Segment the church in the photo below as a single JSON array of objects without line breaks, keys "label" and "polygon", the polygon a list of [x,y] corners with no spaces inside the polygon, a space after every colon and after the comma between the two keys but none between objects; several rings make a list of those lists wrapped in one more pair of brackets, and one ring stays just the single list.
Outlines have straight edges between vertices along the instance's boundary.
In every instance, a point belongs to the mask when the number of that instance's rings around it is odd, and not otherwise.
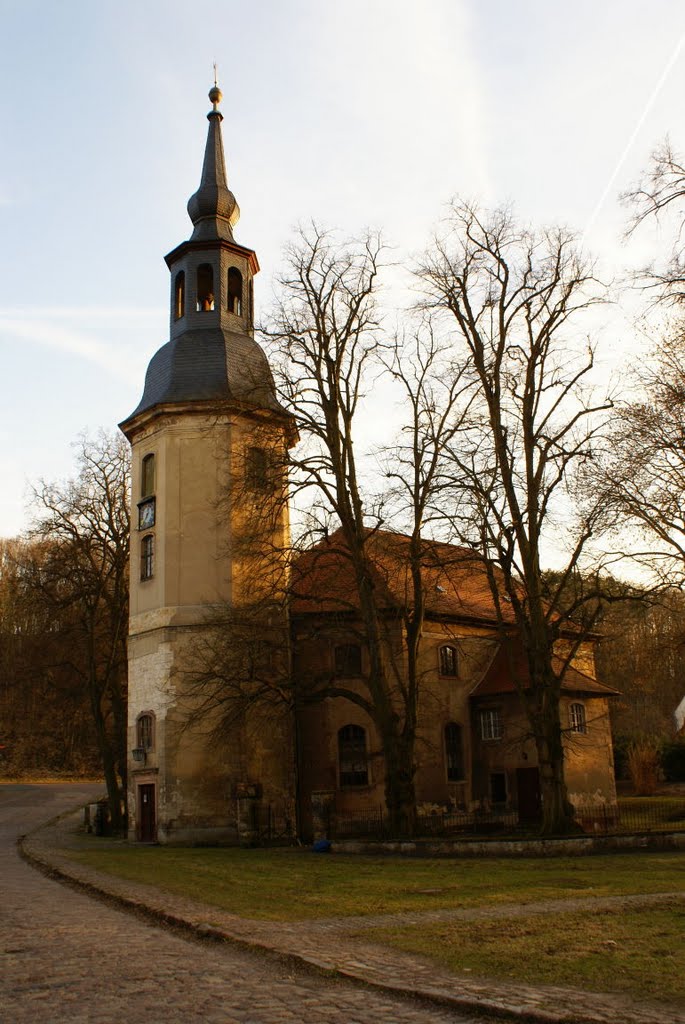
[{"label": "church", "polygon": [[[170,336],[149,362],[141,402],[120,426],[132,446],[132,489],[129,660],[128,776],[129,838],[134,841],[172,843],[239,843],[260,836],[309,838],[383,812],[385,770],[382,743],[363,706],[338,695],[301,706],[285,701],[255,700],[230,707],[230,695],[208,708],[192,667],[211,636],[239,664],[247,630],[252,651],[266,629],[281,645],[268,651],[268,670],[315,686],[319,680],[344,681],[349,691],[362,683],[367,658],[343,551],[335,534],[301,557],[293,569],[306,586],[291,587],[265,552],[286,550],[290,532],[285,474],[274,485],[283,494],[268,517],[258,515],[269,467],[285,460],[297,437],[291,414],[278,402],[267,357],[254,337],[253,277],[260,270],[256,254],[233,238],[240,211],[227,182],[221,127],[221,92],[216,86],[208,93],[212,106],[199,188],[187,203],[193,233],[165,257],[170,273]],[[419,811],[510,813],[526,822],[539,815],[540,797],[536,756],[513,679],[518,666],[524,673],[522,651],[503,645],[482,561],[470,550],[452,548],[427,568],[429,591],[421,651],[422,699],[417,730],[415,782]],[[566,746],[566,778],[571,800],[578,806],[616,806],[608,701],[613,693],[595,678],[592,641],[586,642],[566,674],[560,700]],[[406,596],[406,537],[379,530],[374,538],[373,563],[388,620],[396,622]],[[267,628],[259,615],[246,614],[280,587],[283,600],[271,600]],[[387,642],[402,647],[401,632]]]}]

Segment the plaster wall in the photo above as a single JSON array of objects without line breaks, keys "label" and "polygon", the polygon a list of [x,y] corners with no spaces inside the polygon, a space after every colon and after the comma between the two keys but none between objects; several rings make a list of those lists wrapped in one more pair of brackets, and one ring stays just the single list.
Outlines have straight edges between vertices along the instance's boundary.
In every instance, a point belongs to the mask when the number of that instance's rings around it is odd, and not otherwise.
[{"label": "plaster wall", "polygon": [[[202,413],[161,413],[134,437],[132,493],[134,522],[129,645],[129,750],[136,748],[136,720],[143,711],[155,715],[155,744],[142,763],[130,760],[130,836],[136,837],[138,786],[155,785],[157,837],[161,842],[236,841],[259,820],[261,807],[271,808],[274,821],[294,820],[292,722],[284,710],[243,716],[217,738],[211,713],[189,724],[200,697],[191,686],[214,615],[253,600],[269,571],[264,558],[255,553],[252,533],[256,500],[246,500],[243,484],[244,454],[248,443],[284,444],[282,427],[223,409]],[[148,530],[136,531],[143,458],[155,454],[155,524]],[[151,579],[141,579],[135,550],[146,534],[154,536],[154,564]],[[279,505],[269,523],[270,541],[262,550],[272,550],[288,536],[287,510]],[[254,795],[249,804],[236,794],[247,786]]]},{"label": "plaster wall", "polygon": [[[436,805],[467,806],[471,799],[472,785],[469,704],[469,694],[494,654],[495,646],[489,631],[476,627],[431,624],[424,636],[418,668],[420,693],[415,755],[417,769],[415,780],[418,805]],[[331,794],[336,812],[343,814],[378,812],[384,804],[385,774],[381,739],[375,725],[362,707],[343,697],[334,697],[305,708],[299,718],[300,752],[300,784],[302,815],[306,825],[310,811],[312,794]],[[295,672],[304,690],[321,678],[339,684],[367,698],[368,692],[362,680],[348,679],[336,680],[334,676],[334,648],[337,643],[358,642],[359,634],[353,627],[321,620],[310,621],[295,633]],[[352,723],[366,729],[369,781],[367,786],[339,787],[338,734],[340,729]],[[462,726],[464,777],[458,781],[448,781],[445,745],[445,727],[449,722]],[[386,653],[390,680],[397,671],[406,679],[406,659],[399,626],[388,632]],[[458,654],[457,676],[440,676],[439,648],[445,644],[456,647]],[[362,647],[362,671],[368,670],[366,651]],[[397,693],[398,708],[401,712],[401,699]]]},{"label": "plaster wall", "polygon": [[[537,766],[537,754],[525,713],[515,692],[474,699],[471,694],[496,653],[498,642],[485,627],[430,623],[424,634],[419,662],[420,695],[415,755],[416,766],[415,785],[419,812],[429,813],[433,807],[492,808],[492,774],[503,775],[507,795],[501,809],[516,810],[519,804],[519,787]],[[312,795],[324,794],[337,814],[361,814],[378,811],[384,803],[384,770],[381,741],[374,723],[360,706],[345,698],[335,696],[302,711],[300,718],[300,783],[303,823],[310,821]],[[566,773],[570,797],[576,805],[615,804],[616,798],[608,704],[605,697],[564,693],[561,704],[562,727],[565,731]],[[295,646],[295,669],[303,690],[320,680],[343,685],[365,697],[369,694],[361,680],[334,678],[334,648],[337,643],[358,642],[360,636],[353,623],[327,623],[323,618],[297,624]],[[367,733],[369,783],[365,786],[343,787],[339,786],[338,731],[348,724],[360,725]],[[462,727],[463,779],[454,782],[448,779],[444,729],[450,722]],[[498,709],[503,725],[503,736],[497,740],[482,740],[480,728],[480,710]],[[440,675],[440,648],[447,643],[458,650],[458,675],[450,677]],[[570,730],[570,704],[580,701],[586,709],[587,733],[575,733]],[[399,633],[388,637],[388,662],[407,673]],[[590,644],[582,650],[578,667],[594,678],[594,663]],[[362,670],[369,668],[363,650]]]}]

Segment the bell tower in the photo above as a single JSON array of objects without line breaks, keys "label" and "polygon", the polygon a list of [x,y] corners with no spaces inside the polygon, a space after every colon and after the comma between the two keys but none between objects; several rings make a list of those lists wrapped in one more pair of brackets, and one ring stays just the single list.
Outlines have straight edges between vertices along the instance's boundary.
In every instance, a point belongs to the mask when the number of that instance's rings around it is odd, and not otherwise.
[{"label": "bell tower", "polygon": [[[281,570],[289,530],[284,470],[285,454],[294,437],[290,417],[278,403],[267,358],[253,335],[253,278],[260,268],[255,252],[235,242],[233,232],[240,210],[227,182],[219,106],[223,95],[216,85],[208,93],[212,104],[200,184],[188,203],[193,234],[165,257],[171,275],[169,340],[151,357],[140,404],[119,426],[133,446],[129,654],[129,837],[143,842],[239,841],[247,819],[258,821],[261,804],[269,807],[269,817],[293,818],[292,733],[287,712],[270,712],[268,722],[236,705],[235,715],[225,713],[233,692],[240,694],[241,645],[252,645],[250,612]],[[232,678],[222,695],[221,672]],[[234,658],[229,671],[220,658]],[[285,612],[270,611],[271,623]],[[222,727],[218,708],[231,725]],[[254,633],[264,629],[255,616]],[[285,637],[287,622],[276,623]]]}]

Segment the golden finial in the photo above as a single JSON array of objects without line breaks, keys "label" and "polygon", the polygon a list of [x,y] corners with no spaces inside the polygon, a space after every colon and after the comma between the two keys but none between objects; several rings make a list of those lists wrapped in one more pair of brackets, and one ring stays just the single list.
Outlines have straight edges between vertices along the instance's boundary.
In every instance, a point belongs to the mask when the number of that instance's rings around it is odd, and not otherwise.
[{"label": "golden finial", "polygon": [[213,62],[214,76],[214,85],[209,92],[209,98],[213,105],[213,109],[216,113],[218,106],[222,99],[222,93],[218,86],[217,73],[217,63]]}]

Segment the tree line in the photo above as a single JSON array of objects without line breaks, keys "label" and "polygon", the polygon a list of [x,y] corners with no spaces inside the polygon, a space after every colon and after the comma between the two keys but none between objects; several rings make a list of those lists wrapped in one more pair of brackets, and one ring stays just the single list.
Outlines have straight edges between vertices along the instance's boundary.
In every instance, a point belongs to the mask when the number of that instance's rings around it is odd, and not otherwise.
[{"label": "tree line", "polygon": [[25,539],[2,542],[0,568],[0,702],[2,729],[2,769],[6,772],[39,772],[48,769],[59,772],[104,774],[114,828],[120,829],[123,823],[126,768],[126,641],[128,626],[129,497],[130,455],[125,438],[103,434],[93,438],[82,437],[77,446],[78,476],[62,484],[40,483],[34,492],[34,524]]}]

